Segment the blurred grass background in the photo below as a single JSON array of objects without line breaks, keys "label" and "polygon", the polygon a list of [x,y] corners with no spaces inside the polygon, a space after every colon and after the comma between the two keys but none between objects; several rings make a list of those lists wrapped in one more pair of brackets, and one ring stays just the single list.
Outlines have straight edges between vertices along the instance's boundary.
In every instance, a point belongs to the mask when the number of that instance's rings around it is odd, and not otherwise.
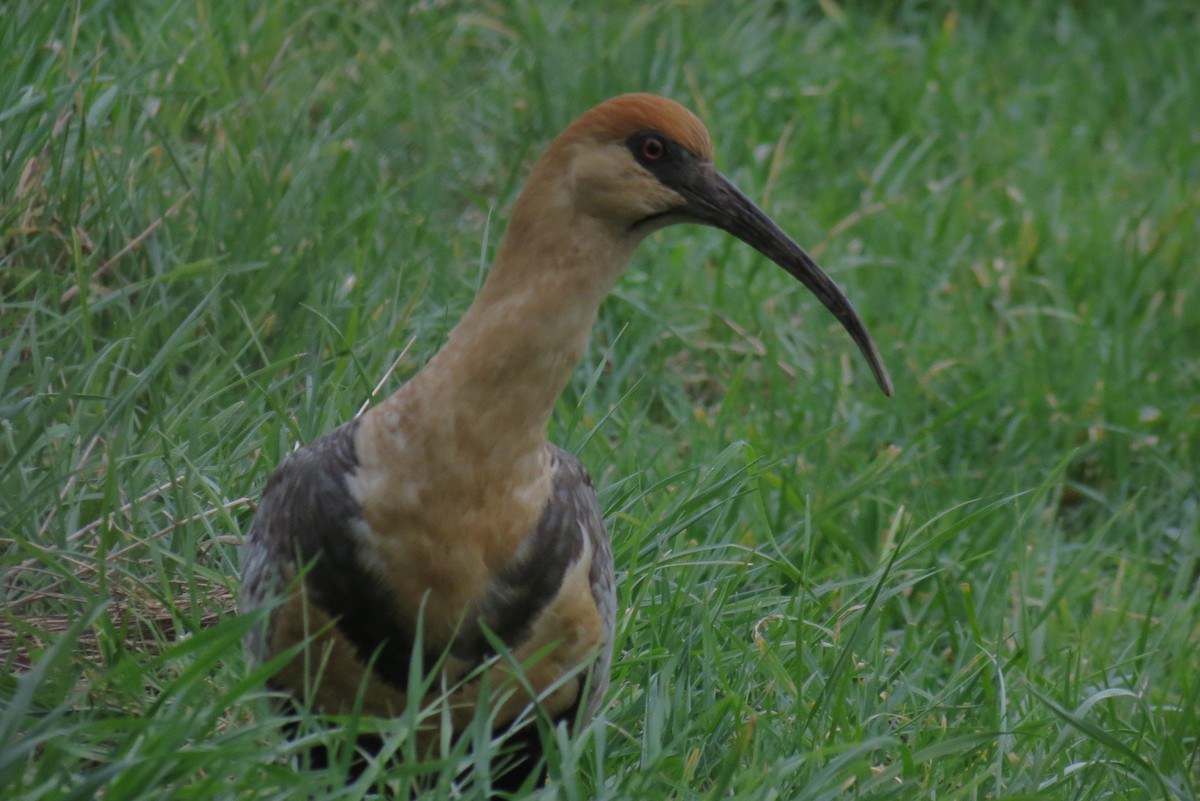
[{"label": "blurred grass background", "polygon": [[[621,577],[618,655],[608,709],[581,737],[551,747],[548,798],[684,798],[1192,799],[1200,795],[1200,456],[1200,11],[1189,1],[1132,4],[888,2],[607,3],[451,2],[48,3],[12,0],[0,8],[0,676],[0,796],[17,799],[358,798],[376,791],[373,780],[346,787],[338,770],[300,773],[237,643],[238,545],[266,476],[286,453],[356,413],[394,362],[393,388],[431,356],[478,287],[531,161],[572,117],[613,94],[635,90],[669,94],[701,114],[717,143],[717,165],[811,251],[846,289],[879,343],[897,384],[896,398],[883,399],[845,334],[805,291],[744,245],[702,228],[671,228],[648,241],[603,310],[591,347],[552,424],[551,438],[581,454],[602,492]],[[482,797],[459,752],[443,762],[432,797]]]}]

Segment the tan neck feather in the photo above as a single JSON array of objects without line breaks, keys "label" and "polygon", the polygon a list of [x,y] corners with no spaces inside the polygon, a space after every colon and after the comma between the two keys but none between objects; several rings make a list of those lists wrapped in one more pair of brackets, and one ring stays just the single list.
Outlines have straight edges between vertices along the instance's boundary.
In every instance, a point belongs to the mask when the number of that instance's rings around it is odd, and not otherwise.
[{"label": "tan neck feather", "polygon": [[536,168],[519,200],[495,262],[479,294],[438,354],[397,395],[421,398],[416,430],[430,432],[444,447],[453,442],[454,458],[471,460],[480,479],[499,474],[518,481],[522,465],[540,471],[547,424],[555,404],[582,355],[602,301],[628,263],[637,242],[592,217],[576,212],[563,173],[544,161]]}]

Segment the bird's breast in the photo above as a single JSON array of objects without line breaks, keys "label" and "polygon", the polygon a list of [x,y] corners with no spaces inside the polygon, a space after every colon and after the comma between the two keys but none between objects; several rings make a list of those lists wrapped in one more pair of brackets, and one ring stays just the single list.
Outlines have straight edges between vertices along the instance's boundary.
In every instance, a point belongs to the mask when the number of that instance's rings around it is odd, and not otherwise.
[{"label": "bird's breast", "polygon": [[533,455],[527,465],[515,464],[503,475],[487,469],[486,459],[464,454],[455,463],[429,441],[365,419],[357,435],[358,467],[346,483],[362,512],[362,525],[357,528],[358,552],[365,567],[388,582],[400,617],[415,621],[419,614],[428,646],[446,647],[495,575],[514,560],[525,538],[533,531],[551,494],[552,474],[547,461]]}]

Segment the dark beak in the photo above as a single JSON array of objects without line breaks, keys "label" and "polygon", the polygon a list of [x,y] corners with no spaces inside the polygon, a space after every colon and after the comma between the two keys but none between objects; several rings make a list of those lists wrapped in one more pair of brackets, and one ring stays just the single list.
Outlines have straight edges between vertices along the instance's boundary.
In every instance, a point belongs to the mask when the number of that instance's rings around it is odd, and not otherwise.
[{"label": "dark beak", "polygon": [[683,211],[690,219],[722,229],[753,247],[776,263],[807,287],[843,325],[858,346],[868,363],[877,383],[886,396],[892,396],[891,380],[877,348],[849,300],[831,279],[800,246],[789,237],[760,209],[730,182],[709,165],[697,166],[688,176],[683,176],[671,186],[688,200],[688,205]]}]

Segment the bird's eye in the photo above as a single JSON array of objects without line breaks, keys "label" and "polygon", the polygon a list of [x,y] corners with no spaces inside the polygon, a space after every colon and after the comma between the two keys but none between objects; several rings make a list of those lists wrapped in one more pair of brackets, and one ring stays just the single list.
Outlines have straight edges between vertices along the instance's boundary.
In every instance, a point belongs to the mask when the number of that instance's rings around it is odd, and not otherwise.
[{"label": "bird's eye", "polygon": [[666,154],[666,144],[662,138],[654,135],[645,138],[641,145],[641,155],[646,161],[655,162],[660,161]]}]

